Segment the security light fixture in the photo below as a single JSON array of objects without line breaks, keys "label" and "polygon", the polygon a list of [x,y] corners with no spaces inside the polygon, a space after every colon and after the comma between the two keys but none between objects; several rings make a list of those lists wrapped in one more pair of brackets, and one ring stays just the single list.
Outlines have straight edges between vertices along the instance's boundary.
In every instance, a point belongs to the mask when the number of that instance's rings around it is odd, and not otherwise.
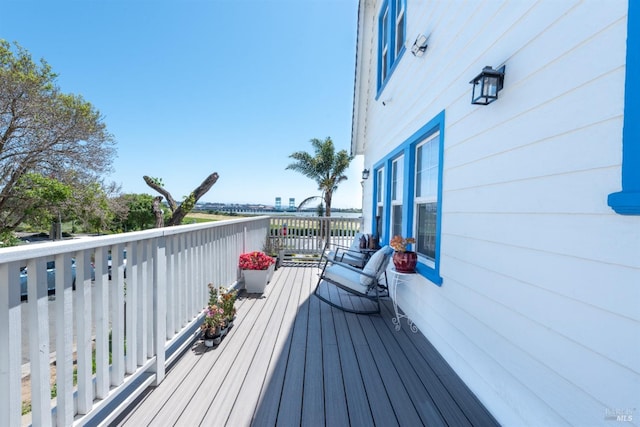
[{"label": "security light fixture", "polygon": [[411,47],[411,51],[414,56],[419,57],[423,56],[423,55],[426,50],[428,45],[428,41],[426,36],[422,34],[419,34],[414,42],[413,46]]},{"label": "security light fixture", "polygon": [[362,172],[362,178],[363,180],[367,180],[369,176],[370,172],[369,169],[364,169]]},{"label": "security light fixture", "polygon": [[472,104],[483,105],[487,105],[498,99],[498,93],[503,87],[505,71],[505,66],[503,66],[497,70],[495,70],[489,66],[485,66],[480,74],[478,75],[471,81],[469,83],[473,84],[472,95]]}]

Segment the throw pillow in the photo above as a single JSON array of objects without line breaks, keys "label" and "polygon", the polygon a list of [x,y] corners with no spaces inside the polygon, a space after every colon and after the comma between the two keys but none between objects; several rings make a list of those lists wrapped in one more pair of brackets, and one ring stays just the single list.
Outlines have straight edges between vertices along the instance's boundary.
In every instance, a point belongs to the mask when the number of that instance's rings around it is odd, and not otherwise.
[{"label": "throw pillow", "polygon": [[[383,268],[386,268],[386,265],[383,266],[384,263],[388,261],[391,254],[393,250],[389,246],[385,246],[373,254],[364,267],[362,271],[370,275],[377,275]],[[366,286],[370,286],[374,284],[374,279],[364,275],[361,275],[361,284]]]}]

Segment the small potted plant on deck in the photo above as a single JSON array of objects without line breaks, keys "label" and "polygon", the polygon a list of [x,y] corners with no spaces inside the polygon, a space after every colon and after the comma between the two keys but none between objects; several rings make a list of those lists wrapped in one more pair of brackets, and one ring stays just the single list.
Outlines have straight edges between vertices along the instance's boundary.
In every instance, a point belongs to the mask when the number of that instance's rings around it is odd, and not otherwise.
[{"label": "small potted plant on deck", "polygon": [[244,278],[245,290],[249,293],[263,293],[267,283],[269,281],[271,272],[274,267],[275,259],[260,251],[252,252],[241,254],[239,260],[239,267],[241,270]]},{"label": "small potted plant on deck", "polygon": [[219,344],[222,338],[222,327],[224,320],[224,310],[216,304],[207,306],[204,322],[201,326],[204,336],[204,344],[208,347],[212,347]]},{"label": "small potted plant on deck", "polygon": [[413,251],[408,250],[407,246],[416,242],[415,238],[410,237],[404,238],[402,236],[396,235],[390,240],[389,245],[395,250],[392,258],[396,271],[404,273],[413,273],[417,264],[417,253]]},{"label": "small potted plant on deck", "polygon": [[235,306],[235,302],[237,298],[237,291],[234,289],[230,290],[222,288],[220,288],[220,305],[223,310],[224,317],[227,324],[227,328],[230,329],[233,325],[235,319],[236,311]]}]

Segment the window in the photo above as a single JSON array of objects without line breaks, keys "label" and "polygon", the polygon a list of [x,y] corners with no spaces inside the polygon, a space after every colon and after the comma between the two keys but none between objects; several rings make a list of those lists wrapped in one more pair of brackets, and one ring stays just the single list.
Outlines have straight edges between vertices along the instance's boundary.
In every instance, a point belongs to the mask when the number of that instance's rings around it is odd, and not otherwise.
[{"label": "window", "polygon": [[378,33],[379,37],[378,48],[378,92],[380,92],[388,79],[395,65],[403,54],[406,35],[405,0],[385,0],[382,5],[378,20]]},{"label": "window", "polygon": [[[414,249],[418,254],[418,262],[417,271],[436,285],[442,285],[442,279],[439,271],[440,261],[440,242],[442,211],[441,205],[445,114],[443,110],[373,166],[376,171],[375,195],[373,210],[376,214],[374,226],[381,237],[381,244],[387,244],[392,235],[410,236],[416,238]],[[386,175],[382,173],[383,169],[389,171]],[[383,189],[387,189],[388,194],[383,193]],[[388,221],[380,221],[384,216]]]},{"label": "window", "polygon": [[414,235],[416,239],[416,251],[432,262],[435,260],[437,212],[439,173],[439,134],[436,133],[417,145],[415,151],[415,187],[414,210],[415,214]]},{"label": "window", "polygon": [[392,161],[391,172],[391,206],[392,204],[391,213],[391,237],[397,235],[403,235],[403,218],[402,214],[403,208],[403,182],[402,184],[404,157],[400,157]]}]

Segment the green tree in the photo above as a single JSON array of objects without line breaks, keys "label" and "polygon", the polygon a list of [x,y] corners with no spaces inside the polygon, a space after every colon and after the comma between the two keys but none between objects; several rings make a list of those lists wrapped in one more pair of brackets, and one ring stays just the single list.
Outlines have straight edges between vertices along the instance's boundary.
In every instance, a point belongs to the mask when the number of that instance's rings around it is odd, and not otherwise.
[{"label": "green tree", "polygon": [[313,155],[303,151],[294,152],[289,157],[296,161],[288,165],[286,169],[293,170],[300,173],[309,178],[313,179],[318,185],[318,189],[322,192],[322,196],[325,206],[325,216],[331,217],[331,204],[333,195],[340,183],[347,179],[345,173],[353,159],[344,149],[336,152],[333,142],[329,136],[323,140],[315,138],[310,140],[315,152]]},{"label": "green tree", "polygon": [[[99,182],[99,176],[109,171],[115,154],[115,144],[112,136],[108,133],[100,113],[88,102],[78,95],[62,93],[56,84],[56,75],[43,59],[37,65],[26,50],[15,43],[13,51],[8,41],[0,39],[0,233],[12,231],[25,219],[24,211],[32,211],[34,200],[20,194],[36,174],[45,179],[57,180],[63,185],[73,187],[73,194],[82,189],[73,183]],[[53,210],[49,215],[62,214]],[[38,209],[46,209],[41,203]]]},{"label": "green tree", "polygon": [[22,175],[15,186],[15,196],[5,206],[9,208],[0,212],[0,222],[8,218],[19,223],[28,220],[33,226],[46,229],[61,216],[66,208],[65,204],[71,197],[73,193],[73,188],[55,179],[49,178],[33,172],[29,172]]},{"label": "green tree", "polygon": [[126,209],[123,214],[118,216],[115,222],[123,231],[128,231],[141,230],[153,228],[155,218],[152,207],[153,203],[153,196],[146,194],[124,194],[119,197],[119,204],[124,205]]}]

